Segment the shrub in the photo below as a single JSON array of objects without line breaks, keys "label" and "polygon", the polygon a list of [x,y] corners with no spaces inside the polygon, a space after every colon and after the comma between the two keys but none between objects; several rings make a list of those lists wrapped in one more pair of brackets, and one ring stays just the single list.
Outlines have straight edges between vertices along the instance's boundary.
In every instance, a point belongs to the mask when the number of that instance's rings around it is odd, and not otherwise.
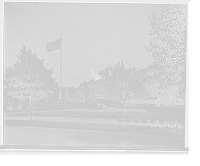
[{"label": "shrub", "polygon": [[168,127],[171,128],[176,128],[176,122],[172,120],[171,119],[168,123]]},{"label": "shrub", "polygon": [[166,122],[163,120],[159,120],[158,122],[158,126],[161,127],[166,127],[167,126],[167,122]]},{"label": "shrub", "polygon": [[21,102],[19,102],[18,105],[17,109],[18,108],[20,110],[25,111],[25,108],[23,103]]},{"label": "shrub", "polygon": [[17,99],[10,96],[6,96],[5,108],[9,110],[10,111],[11,111],[17,108],[18,107],[17,104]]},{"label": "shrub", "polygon": [[125,120],[125,125],[131,125],[133,123],[133,119],[128,118],[126,119]]},{"label": "shrub", "polygon": [[118,102],[114,105],[120,106],[122,103],[121,102]]},{"label": "shrub", "polygon": [[183,129],[185,127],[185,123],[182,121],[178,121],[177,124],[178,128]]},{"label": "shrub", "polygon": [[158,121],[152,120],[149,121],[149,126],[152,127],[156,127],[158,123],[156,122]]},{"label": "shrub", "polygon": [[139,126],[141,122],[139,119],[133,119],[133,125]]},{"label": "shrub", "polygon": [[149,124],[148,120],[142,119],[141,122],[141,126],[148,126]]},{"label": "shrub", "polygon": [[118,126],[119,125],[123,125],[125,123],[125,119],[123,118],[118,118],[117,121]]}]

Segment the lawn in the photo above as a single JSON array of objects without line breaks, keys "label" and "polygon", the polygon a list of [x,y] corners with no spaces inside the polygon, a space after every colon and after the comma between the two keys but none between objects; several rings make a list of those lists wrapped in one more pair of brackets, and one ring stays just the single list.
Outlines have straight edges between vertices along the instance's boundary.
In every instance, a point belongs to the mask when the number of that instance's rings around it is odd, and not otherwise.
[{"label": "lawn", "polygon": [[[42,110],[40,110],[41,106],[36,106],[36,112],[34,116],[56,117],[70,117],[91,118],[110,118],[117,119],[118,117],[122,117],[123,111],[123,105],[119,106],[113,106],[115,107],[108,106],[107,109],[96,109],[98,110],[85,109],[86,104],[62,104],[62,109],[59,109],[59,105],[57,104],[45,104],[42,106]],[[185,120],[185,110],[184,106],[180,106],[179,108],[175,107],[163,107],[163,108],[153,105],[143,105],[139,106],[139,104],[126,104],[126,112],[125,117],[133,118],[146,119],[168,120],[183,121]],[[29,108],[30,107],[26,106],[26,111],[21,111],[21,116],[28,116],[29,114]],[[49,110],[57,110],[55,111],[47,111]],[[134,111],[137,110],[139,111]]]},{"label": "lawn", "polygon": [[[151,112],[183,112],[185,111],[185,107],[184,105],[174,106],[159,106],[161,107],[154,105],[156,104],[148,104],[140,103],[142,104],[134,103],[126,103],[125,105],[126,109],[136,109],[145,110]],[[94,106],[93,108],[88,108],[88,105],[85,103],[62,103],[61,105],[58,103],[49,103],[47,104],[36,104],[33,106],[35,110],[40,111],[45,111],[56,110],[63,109],[61,110],[80,109],[89,109],[96,110],[98,109]],[[22,108],[20,109],[24,110],[28,110],[30,107],[30,105],[28,104],[24,104]],[[123,107],[123,103],[119,104],[112,108],[118,109],[122,109]],[[17,110],[17,106],[13,111],[18,112],[21,110]],[[6,113],[8,111],[7,109]]]},{"label": "lawn", "polygon": [[[33,121],[29,123],[29,108],[27,105],[25,111],[15,111],[7,113],[9,111],[6,111],[6,116],[10,117],[11,119],[6,120],[6,124],[15,126],[20,125],[24,126],[25,125],[32,126],[58,128],[69,128],[73,129],[94,130],[110,131],[127,132],[143,132],[151,134],[159,134],[183,136],[185,130],[177,128],[173,129],[169,128],[149,127],[143,126],[135,126],[117,125],[117,118],[122,117],[123,111],[123,105],[119,106],[109,106],[105,109],[98,109],[94,110],[85,108],[86,104],[63,104],[61,109],[59,109],[59,104],[44,104],[40,110],[41,106],[36,106],[36,110],[33,116]],[[185,110],[184,105],[178,108],[174,107],[166,107],[162,108],[154,105],[143,105],[139,106],[138,104],[126,104],[126,113],[125,117],[136,119],[136,118],[141,119],[147,119],[164,120],[185,121]],[[85,123],[77,122],[67,122],[69,121],[61,122],[54,122],[42,121],[34,120],[34,117],[67,117],[86,118],[90,118],[94,120],[96,118],[100,118],[104,119],[108,118],[112,119],[116,122],[116,126],[115,124],[106,125],[106,124]],[[12,116],[27,116],[27,120],[12,120]]]},{"label": "lawn", "polygon": [[[59,104],[41,104],[43,105],[38,104],[37,106],[36,104],[36,110],[41,110],[39,109],[44,110],[55,110],[59,109]],[[74,109],[81,108],[85,108],[85,104],[62,104],[62,109]],[[30,108],[30,106],[29,105],[25,105],[25,110],[29,110]]]}]

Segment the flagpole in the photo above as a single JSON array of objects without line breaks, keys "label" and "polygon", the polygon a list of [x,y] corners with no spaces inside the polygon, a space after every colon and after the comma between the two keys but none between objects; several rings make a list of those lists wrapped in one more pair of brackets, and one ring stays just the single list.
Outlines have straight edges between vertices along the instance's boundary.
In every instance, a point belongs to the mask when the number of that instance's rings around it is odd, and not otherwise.
[{"label": "flagpole", "polygon": [[60,54],[60,101],[62,98],[62,85],[61,80],[62,82],[62,33],[61,36],[61,41]]}]

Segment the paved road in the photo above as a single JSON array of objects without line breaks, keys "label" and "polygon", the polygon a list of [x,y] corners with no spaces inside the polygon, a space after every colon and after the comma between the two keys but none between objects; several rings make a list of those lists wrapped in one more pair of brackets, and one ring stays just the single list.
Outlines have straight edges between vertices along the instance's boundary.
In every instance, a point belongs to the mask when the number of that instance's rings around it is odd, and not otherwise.
[{"label": "paved road", "polygon": [[183,138],[178,138],[168,137],[149,135],[126,133],[109,132],[101,131],[91,131],[77,130],[65,129],[45,128],[33,127],[9,126],[5,126],[5,145],[19,145],[24,147],[31,146],[34,148],[37,148],[41,146],[54,146],[61,149],[66,147],[66,149],[70,148],[87,149],[103,149],[101,148],[109,149],[107,148],[113,149],[117,148],[118,149],[135,149],[140,148],[149,149],[153,148],[160,149],[176,149],[183,148],[184,140]]}]

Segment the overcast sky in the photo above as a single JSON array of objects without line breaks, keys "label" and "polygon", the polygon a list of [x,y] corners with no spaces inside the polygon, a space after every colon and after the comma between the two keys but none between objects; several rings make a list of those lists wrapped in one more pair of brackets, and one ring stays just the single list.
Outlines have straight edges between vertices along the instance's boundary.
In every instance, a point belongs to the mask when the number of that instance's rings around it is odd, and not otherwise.
[{"label": "overcast sky", "polygon": [[124,61],[126,67],[133,67],[142,68],[148,65],[153,60],[150,54],[144,47],[149,44],[151,38],[149,34],[151,27],[148,18],[153,13],[160,14],[164,9],[164,5],[130,4],[61,4],[35,5],[32,3],[5,3],[5,67],[11,66],[16,59],[16,54],[19,53],[20,49],[23,45],[32,50],[32,52],[37,54],[38,58],[45,59],[44,63],[47,68],[53,68],[54,75],[59,81],[59,59],[60,51],[46,52],[46,44],[59,38],[63,34],[63,41],[62,45],[63,49],[63,65],[62,86],[77,86],[82,82],[91,79],[90,68],[97,72],[100,71],[108,66],[112,66],[119,61]]}]

